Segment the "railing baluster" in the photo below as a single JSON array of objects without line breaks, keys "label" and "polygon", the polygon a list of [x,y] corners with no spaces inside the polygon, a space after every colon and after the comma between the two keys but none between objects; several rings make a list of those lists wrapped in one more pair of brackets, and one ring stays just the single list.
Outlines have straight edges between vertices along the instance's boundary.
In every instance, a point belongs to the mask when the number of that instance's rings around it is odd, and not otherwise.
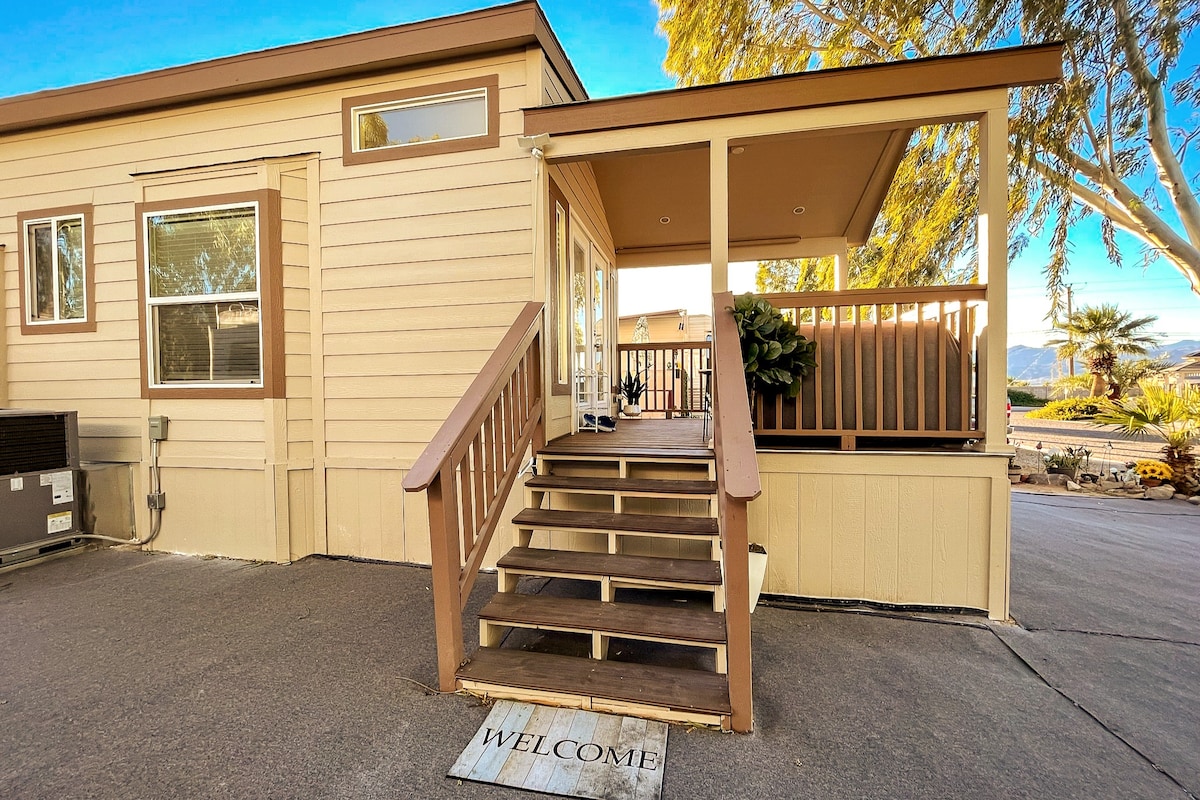
[{"label": "railing baluster", "polygon": [[402,483],[406,491],[426,491],[429,514],[439,681],[444,692],[457,688],[456,672],[463,659],[462,612],[503,511],[504,502],[519,474],[521,458],[531,445],[543,445],[541,360],[542,303],[528,303]]}]

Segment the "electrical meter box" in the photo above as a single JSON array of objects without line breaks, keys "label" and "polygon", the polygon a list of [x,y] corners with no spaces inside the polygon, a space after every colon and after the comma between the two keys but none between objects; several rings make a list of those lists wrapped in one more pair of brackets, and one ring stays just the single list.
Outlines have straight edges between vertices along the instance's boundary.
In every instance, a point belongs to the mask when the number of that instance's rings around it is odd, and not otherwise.
[{"label": "electrical meter box", "polygon": [[35,411],[23,409],[0,409],[0,564],[9,560],[4,556],[63,540],[81,532],[81,504],[77,481],[79,466],[78,425],[76,412]]}]

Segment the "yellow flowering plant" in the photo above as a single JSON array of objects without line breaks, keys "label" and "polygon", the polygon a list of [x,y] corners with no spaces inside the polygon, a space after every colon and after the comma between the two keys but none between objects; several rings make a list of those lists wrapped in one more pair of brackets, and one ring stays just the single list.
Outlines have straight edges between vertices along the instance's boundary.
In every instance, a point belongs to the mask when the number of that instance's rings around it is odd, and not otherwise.
[{"label": "yellow flowering plant", "polygon": [[1161,461],[1153,459],[1143,459],[1137,461],[1133,470],[1143,479],[1149,478],[1167,481],[1173,478],[1173,470],[1165,463]]}]

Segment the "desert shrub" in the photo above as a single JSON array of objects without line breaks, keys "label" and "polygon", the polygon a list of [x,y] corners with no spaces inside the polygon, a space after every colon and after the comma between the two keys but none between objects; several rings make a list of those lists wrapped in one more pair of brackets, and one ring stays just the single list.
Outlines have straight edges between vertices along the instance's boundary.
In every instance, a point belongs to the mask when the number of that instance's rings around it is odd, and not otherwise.
[{"label": "desert shrub", "polygon": [[1032,393],[1018,389],[1011,388],[1007,389],[1008,399],[1014,406],[1037,407],[1041,407],[1045,405],[1046,401],[1033,395]]},{"label": "desert shrub", "polygon": [[1027,413],[1026,417],[1057,420],[1083,420],[1090,419],[1101,411],[1101,398],[1069,398],[1046,403],[1043,407]]}]

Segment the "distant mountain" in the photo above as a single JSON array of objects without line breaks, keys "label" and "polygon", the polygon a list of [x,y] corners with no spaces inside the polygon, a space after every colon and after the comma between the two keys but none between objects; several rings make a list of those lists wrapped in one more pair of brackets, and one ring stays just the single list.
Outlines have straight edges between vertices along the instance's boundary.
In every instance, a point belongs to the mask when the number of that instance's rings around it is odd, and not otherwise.
[{"label": "distant mountain", "polygon": [[[1050,380],[1057,376],[1059,367],[1054,356],[1054,348],[1038,348],[1021,345],[1008,348],[1008,375],[1017,379],[1038,383]],[[1155,357],[1164,356],[1172,363],[1179,363],[1187,355],[1200,351],[1200,340],[1181,340],[1173,343],[1164,344],[1150,350],[1150,356]],[[1080,365],[1077,360],[1077,373]]]}]

